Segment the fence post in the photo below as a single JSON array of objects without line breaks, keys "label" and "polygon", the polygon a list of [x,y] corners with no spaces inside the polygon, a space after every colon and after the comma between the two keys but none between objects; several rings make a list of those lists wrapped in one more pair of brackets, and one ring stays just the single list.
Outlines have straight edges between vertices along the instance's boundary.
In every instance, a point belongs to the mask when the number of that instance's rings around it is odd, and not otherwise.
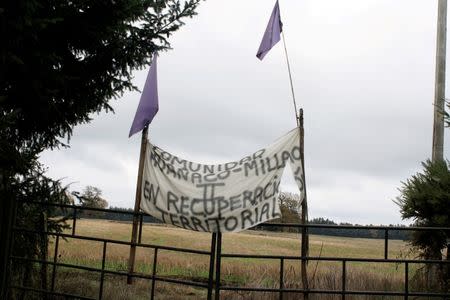
[{"label": "fence post", "polygon": [[72,219],[73,217],[72,230],[72,235],[75,235],[76,227],[77,212],[77,208],[74,207],[73,210],[73,214]]},{"label": "fence post", "polygon": [[217,233],[217,247],[216,266],[216,276],[215,295],[215,300],[219,300],[220,298],[220,279],[221,265],[221,261],[222,235],[219,231],[219,233]]},{"label": "fence post", "polygon": [[107,243],[105,240],[103,243],[102,259],[101,274],[100,279],[99,296],[99,300],[101,300],[103,296],[103,290],[105,273],[105,269],[106,255]]},{"label": "fence post", "polygon": [[385,238],[384,245],[384,259],[388,259],[388,248],[389,234],[389,230],[387,229],[385,229],[385,235],[384,240]]},{"label": "fence post", "polygon": [[405,274],[404,293],[404,299],[408,300],[409,286],[409,273],[408,262],[405,262]]},{"label": "fence post", "polygon": [[154,298],[155,290],[156,277],[157,267],[157,263],[158,247],[155,247],[154,249],[154,253],[152,271],[152,278],[151,295],[151,300],[155,299]]},{"label": "fence post", "polygon": [[309,237],[308,228],[304,225],[307,225],[308,221],[308,207],[307,203],[306,180],[305,172],[304,155],[304,129],[303,125],[304,121],[303,116],[303,109],[300,109],[299,114],[300,141],[300,151],[301,161],[303,172],[303,178],[304,198],[301,205],[301,224],[303,225],[302,229],[301,250],[301,257],[302,255],[301,264],[301,276],[303,288],[307,292],[304,292],[304,299],[309,299],[309,295],[307,291],[309,288],[307,270],[308,261],[306,257],[309,255]]},{"label": "fence post", "polygon": [[284,289],[284,258],[281,258],[280,261],[280,288],[279,299],[282,300],[283,298],[283,293],[282,289]]},{"label": "fence post", "polygon": [[346,273],[346,260],[342,260],[342,300],[345,300],[346,298],[346,282],[347,278]]},{"label": "fence post", "polygon": [[210,259],[209,266],[208,289],[207,300],[212,300],[212,295],[214,279],[214,265],[215,261],[216,245],[217,234],[212,232],[211,245]]},{"label": "fence post", "polygon": [[139,217],[139,225],[138,240],[139,245],[142,241],[142,235],[143,219],[143,214],[140,214]]},{"label": "fence post", "polygon": [[57,235],[56,238],[54,251],[53,264],[51,282],[51,292],[54,292],[55,287],[56,273],[56,265],[58,261],[59,242],[59,235]]},{"label": "fence post", "polygon": [[15,199],[7,195],[3,198],[7,198],[2,203],[3,206],[0,213],[0,240],[4,242],[0,244],[0,258],[1,260],[0,267],[3,271],[0,274],[0,299],[7,299],[9,279],[11,268],[10,258],[12,249],[13,233],[12,235],[13,228],[15,221],[15,214],[17,202]]},{"label": "fence post", "polygon": [[142,189],[142,181],[147,141],[148,129],[147,125],[142,132],[141,143],[140,156],[139,161],[137,182],[135,200],[132,228],[131,244],[130,248],[128,264],[128,274],[127,283],[132,284],[133,279],[132,275],[134,271],[135,258],[136,252],[136,246],[138,230],[139,222],[139,216],[141,199]]}]

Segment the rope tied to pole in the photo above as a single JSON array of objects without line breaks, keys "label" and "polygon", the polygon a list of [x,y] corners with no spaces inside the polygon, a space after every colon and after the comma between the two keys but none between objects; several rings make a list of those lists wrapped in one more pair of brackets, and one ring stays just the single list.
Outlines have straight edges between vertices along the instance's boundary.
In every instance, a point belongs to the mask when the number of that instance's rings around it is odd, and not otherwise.
[{"label": "rope tied to pole", "polygon": [[290,65],[288,53],[285,38],[283,30],[282,33],[281,31],[284,48],[285,54],[287,67],[290,83],[291,91],[293,102],[295,115],[297,126],[300,126],[300,122],[298,113],[294,90],[293,86],[293,82],[292,77]]}]

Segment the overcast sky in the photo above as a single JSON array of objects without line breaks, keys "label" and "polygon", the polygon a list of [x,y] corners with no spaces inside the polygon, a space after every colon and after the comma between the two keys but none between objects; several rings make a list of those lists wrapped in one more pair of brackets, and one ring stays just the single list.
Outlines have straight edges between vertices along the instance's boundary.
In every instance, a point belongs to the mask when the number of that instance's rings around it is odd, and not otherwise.
[{"label": "overcast sky", "polygon": [[[290,59],[297,102],[305,113],[305,161],[310,217],[327,217],[334,220],[365,224],[401,223],[399,209],[393,202],[403,181],[421,169],[421,162],[431,157],[437,5],[437,0],[280,0],[281,17]],[[208,0],[201,3],[196,16],[170,38],[173,50],[161,54],[158,60],[159,101],[160,109],[149,129],[150,141],[169,152],[200,163],[218,163],[237,160],[269,144],[295,126],[295,119],[282,43],[278,43],[261,62],[255,56],[275,0]],[[111,102],[116,113],[93,115],[94,120],[89,124],[75,128],[70,148],[44,153],[40,160],[49,167],[49,175],[55,178],[64,178],[64,183],[71,183],[71,190],[82,190],[87,184],[100,188],[111,206],[133,207],[135,194],[140,142],[140,133],[128,139],[128,133],[140,97],[140,93],[127,93],[120,99]],[[298,191],[289,172],[285,172],[282,190],[293,192]],[[142,89],[148,70],[135,72],[134,83]],[[448,133],[450,129],[446,129],[445,157],[449,157]]]}]

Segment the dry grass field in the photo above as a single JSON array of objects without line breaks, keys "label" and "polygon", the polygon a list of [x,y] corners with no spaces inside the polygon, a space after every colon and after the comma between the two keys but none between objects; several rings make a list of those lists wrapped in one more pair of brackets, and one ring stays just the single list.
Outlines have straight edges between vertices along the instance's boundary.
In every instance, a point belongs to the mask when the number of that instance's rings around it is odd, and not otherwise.
[{"label": "dry grass field", "polygon": [[[300,239],[299,234],[259,231],[247,231],[240,233],[223,235],[222,253],[289,255],[299,255]],[[224,284],[237,286],[254,287],[258,286],[277,288],[279,284],[279,260],[260,259],[224,258],[222,262],[221,278]],[[391,263],[348,263],[347,264],[347,290],[400,291],[404,288],[404,266]],[[310,255],[326,257],[332,256],[347,257],[384,258],[384,240],[314,236],[310,238]],[[190,254],[161,250],[158,254],[157,275],[166,277],[206,282],[208,275],[209,257],[205,255]],[[142,237],[142,243],[205,250],[210,251],[211,234],[193,232],[166,226],[144,225]],[[95,267],[101,267],[102,242],[69,239],[61,241],[59,247],[59,262]],[[97,295],[100,275],[98,273],[59,267],[56,285],[57,290],[93,297]],[[82,219],[77,221],[76,231],[78,235],[129,241],[131,232],[131,223],[100,220],[88,220]],[[126,277],[107,275],[105,280],[104,295],[105,299],[149,299],[151,288],[149,280],[139,279],[132,285],[126,285]],[[330,262],[309,262],[309,276],[310,288],[318,288],[338,291],[342,286],[341,277],[342,264]],[[207,290],[159,282],[156,285],[156,299],[196,299],[205,297]],[[129,247],[121,245],[108,244],[106,258],[106,270],[126,271]],[[300,288],[300,262],[285,260],[284,283],[285,287]],[[136,271],[145,274],[151,274],[153,259],[153,249],[137,248]],[[221,299],[278,299],[278,293],[221,292]],[[389,241],[389,258],[397,258],[408,251],[407,244],[401,241]],[[314,295],[309,299],[341,299],[336,295]],[[286,295],[284,299],[299,299],[300,295]],[[375,297],[367,297],[358,296],[350,299],[378,299]],[[401,297],[385,297],[382,299],[400,299]],[[52,258],[53,246],[49,254]],[[410,278],[415,270],[411,270]]]}]

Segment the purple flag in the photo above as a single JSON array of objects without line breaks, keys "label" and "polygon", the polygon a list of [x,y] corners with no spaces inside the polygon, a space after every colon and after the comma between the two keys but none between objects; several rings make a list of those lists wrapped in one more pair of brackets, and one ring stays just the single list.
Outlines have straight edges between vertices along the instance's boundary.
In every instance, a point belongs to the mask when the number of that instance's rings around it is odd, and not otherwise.
[{"label": "purple flag", "polygon": [[277,42],[280,41],[280,35],[282,31],[282,23],[280,18],[280,14],[279,5],[277,0],[274,7],[266,29],[256,56],[257,56],[261,61],[264,57]]},{"label": "purple flag", "polygon": [[136,133],[140,131],[151,122],[158,111],[158,101],[157,78],[157,56],[155,52],[152,62],[145,84],[135,116],[129,133],[129,137]]}]

